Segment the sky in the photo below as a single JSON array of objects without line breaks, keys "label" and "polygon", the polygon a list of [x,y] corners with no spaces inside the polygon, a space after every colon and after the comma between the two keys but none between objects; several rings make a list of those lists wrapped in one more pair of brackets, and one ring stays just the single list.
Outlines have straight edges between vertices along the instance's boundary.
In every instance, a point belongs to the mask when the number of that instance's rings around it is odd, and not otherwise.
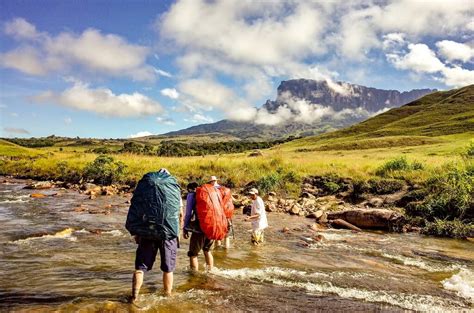
[{"label": "sky", "polygon": [[[457,0],[339,1],[252,1],[239,0],[213,1],[192,0],[166,1],[153,0],[90,1],[17,0],[0,2],[0,137],[36,137],[53,135],[75,137],[124,138],[163,133],[205,123],[228,119],[271,125],[290,120],[301,121],[291,111],[269,112],[259,107],[268,99],[275,99],[277,87],[282,80],[302,78],[324,80],[337,93],[346,96],[351,92],[345,84],[337,84],[338,81],[385,89],[405,91],[418,88],[452,89],[474,83],[474,1]],[[296,99],[290,99],[301,115],[319,116],[342,113]]]}]

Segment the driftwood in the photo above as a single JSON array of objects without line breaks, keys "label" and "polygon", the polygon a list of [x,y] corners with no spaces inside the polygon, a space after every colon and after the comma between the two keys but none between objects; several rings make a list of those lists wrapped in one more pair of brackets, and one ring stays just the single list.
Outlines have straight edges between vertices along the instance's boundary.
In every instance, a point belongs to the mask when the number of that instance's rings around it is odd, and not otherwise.
[{"label": "driftwood", "polygon": [[341,219],[334,219],[336,220],[332,220],[331,223],[332,226],[337,226],[349,229],[355,231],[361,231],[361,229],[346,221]]},{"label": "driftwood", "polygon": [[403,217],[399,213],[386,209],[351,209],[335,212],[328,212],[328,220],[332,221],[334,220],[341,219],[347,222],[360,228],[377,229],[381,229],[390,230],[393,225]]}]

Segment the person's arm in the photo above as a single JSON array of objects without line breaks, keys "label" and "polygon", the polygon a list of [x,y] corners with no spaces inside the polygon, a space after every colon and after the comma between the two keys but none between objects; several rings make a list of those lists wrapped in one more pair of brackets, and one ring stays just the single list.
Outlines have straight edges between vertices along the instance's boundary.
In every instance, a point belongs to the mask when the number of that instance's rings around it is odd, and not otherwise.
[{"label": "person's arm", "polygon": [[257,200],[256,202],[255,213],[254,215],[251,215],[245,218],[246,221],[257,220],[260,218],[260,214],[262,207],[261,209],[261,205],[260,201]]},{"label": "person's arm", "polygon": [[180,207],[179,212],[180,210],[179,217],[180,229],[183,229],[184,223],[183,206],[183,202],[181,196],[180,199]]},{"label": "person's arm", "polygon": [[195,197],[189,194],[187,198],[186,209],[185,218],[184,216],[183,230],[188,227],[192,217],[193,213],[193,208],[195,204]]}]

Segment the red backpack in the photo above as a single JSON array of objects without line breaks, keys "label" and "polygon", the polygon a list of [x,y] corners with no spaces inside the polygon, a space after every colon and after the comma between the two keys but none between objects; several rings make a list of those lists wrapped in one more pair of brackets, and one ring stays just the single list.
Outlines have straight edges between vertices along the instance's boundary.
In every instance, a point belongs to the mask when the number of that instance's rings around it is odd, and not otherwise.
[{"label": "red backpack", "polygon": [[201,229],[208,239],[215,240],[221,240],[225,238],[227,233],[228,224],[223,205],[221,193],[211,184],[205,184],[196,189],[196,203],[197,215]]},{"label": "red backpack", "polygon": [[221,196],[221,206],[223,207],[225,215],[226,215],[227,219],[231,219],[233,215],[234,209],[233,201],[231,191],[230,189],[222,186],[217,190],[220,192]]}]

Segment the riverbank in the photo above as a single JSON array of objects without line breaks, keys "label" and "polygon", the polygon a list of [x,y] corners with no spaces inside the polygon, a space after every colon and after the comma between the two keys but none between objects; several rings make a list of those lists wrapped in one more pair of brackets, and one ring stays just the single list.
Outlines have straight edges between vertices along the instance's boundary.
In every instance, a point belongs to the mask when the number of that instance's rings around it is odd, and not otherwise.
[{"label": "riverbank", "polygon": [[[440,311],[473,309],[472,294],[473,283],[474,244],[468,241],[427,237],[414,233],[403,234],[380,231],[354,232],[342,229],[315,229],[315,219],[277,212],[268,212],[269,227],[266,232],[266,244],[254,248],[250,243],[250,225],[243,221],[241,210],[237,210],[234,218],[235,236],[230,250],[216,249],[214,253],[217,269],[211,273],[191,274],[187,269],[187,255],[188,241],[184,240],[178,253],[178,267],[175,273],[175,296],[166,299],[160,295],[159,271],[148,272],[140,304],[146,312],[223,311],[294,311],[335,310],[401,312],[405,310]],[[123,227],[128,207],[129,193],[99,196],[91,200],[90,195],[67,189],[55,188],[36,190],[23,189],[33,181],[10,180],[0,184],[0,243],[4,252],[0,257],[1,270],[9,275],[0,276],[0,308],[13,312],[90,310],[95,311],[127,311],[132,309],[125,301],[129,292],[135,245]],[[30,198],[32,192],[48,195],[43,198]]]},{"label": "riverbank", "polygon": [[[202,184],[211,174],[221,178],[221,183],[231,188],[237,193],[243,193],[251,187],[257,187],[264,196],[272,194],[276,202],[270,201],[269,209],[305,216],[313,214],[319,215],[318,211],[331,211],[347,209],[387,209],[398,213],[405,217],[405,229],[419,229],[426,234],[464,238],[471,236],[474,226],[474,145],[463,136],[457,135],[438,140],[436,144],[427,144],[422,146],[338,151],[323,151],[301,152],[300,148],[285,147],[285,151],[277,147],[262,151],[257,157],[251,157],[247,154],[236,154],[221,156],[166,158],[130,154],[100,155],[85,152],[85,147],[66,147],[60,151],[55,148],[31,149],[0,141],[0,175],[51,181],[60,187],[82,190],[92,197],[119,192],[131,192],[143,174],[165,166],[180,180],[183,190],[188,182],[195,181]],[[396,228],[403,230],[404,225],[397,223]]]}]

